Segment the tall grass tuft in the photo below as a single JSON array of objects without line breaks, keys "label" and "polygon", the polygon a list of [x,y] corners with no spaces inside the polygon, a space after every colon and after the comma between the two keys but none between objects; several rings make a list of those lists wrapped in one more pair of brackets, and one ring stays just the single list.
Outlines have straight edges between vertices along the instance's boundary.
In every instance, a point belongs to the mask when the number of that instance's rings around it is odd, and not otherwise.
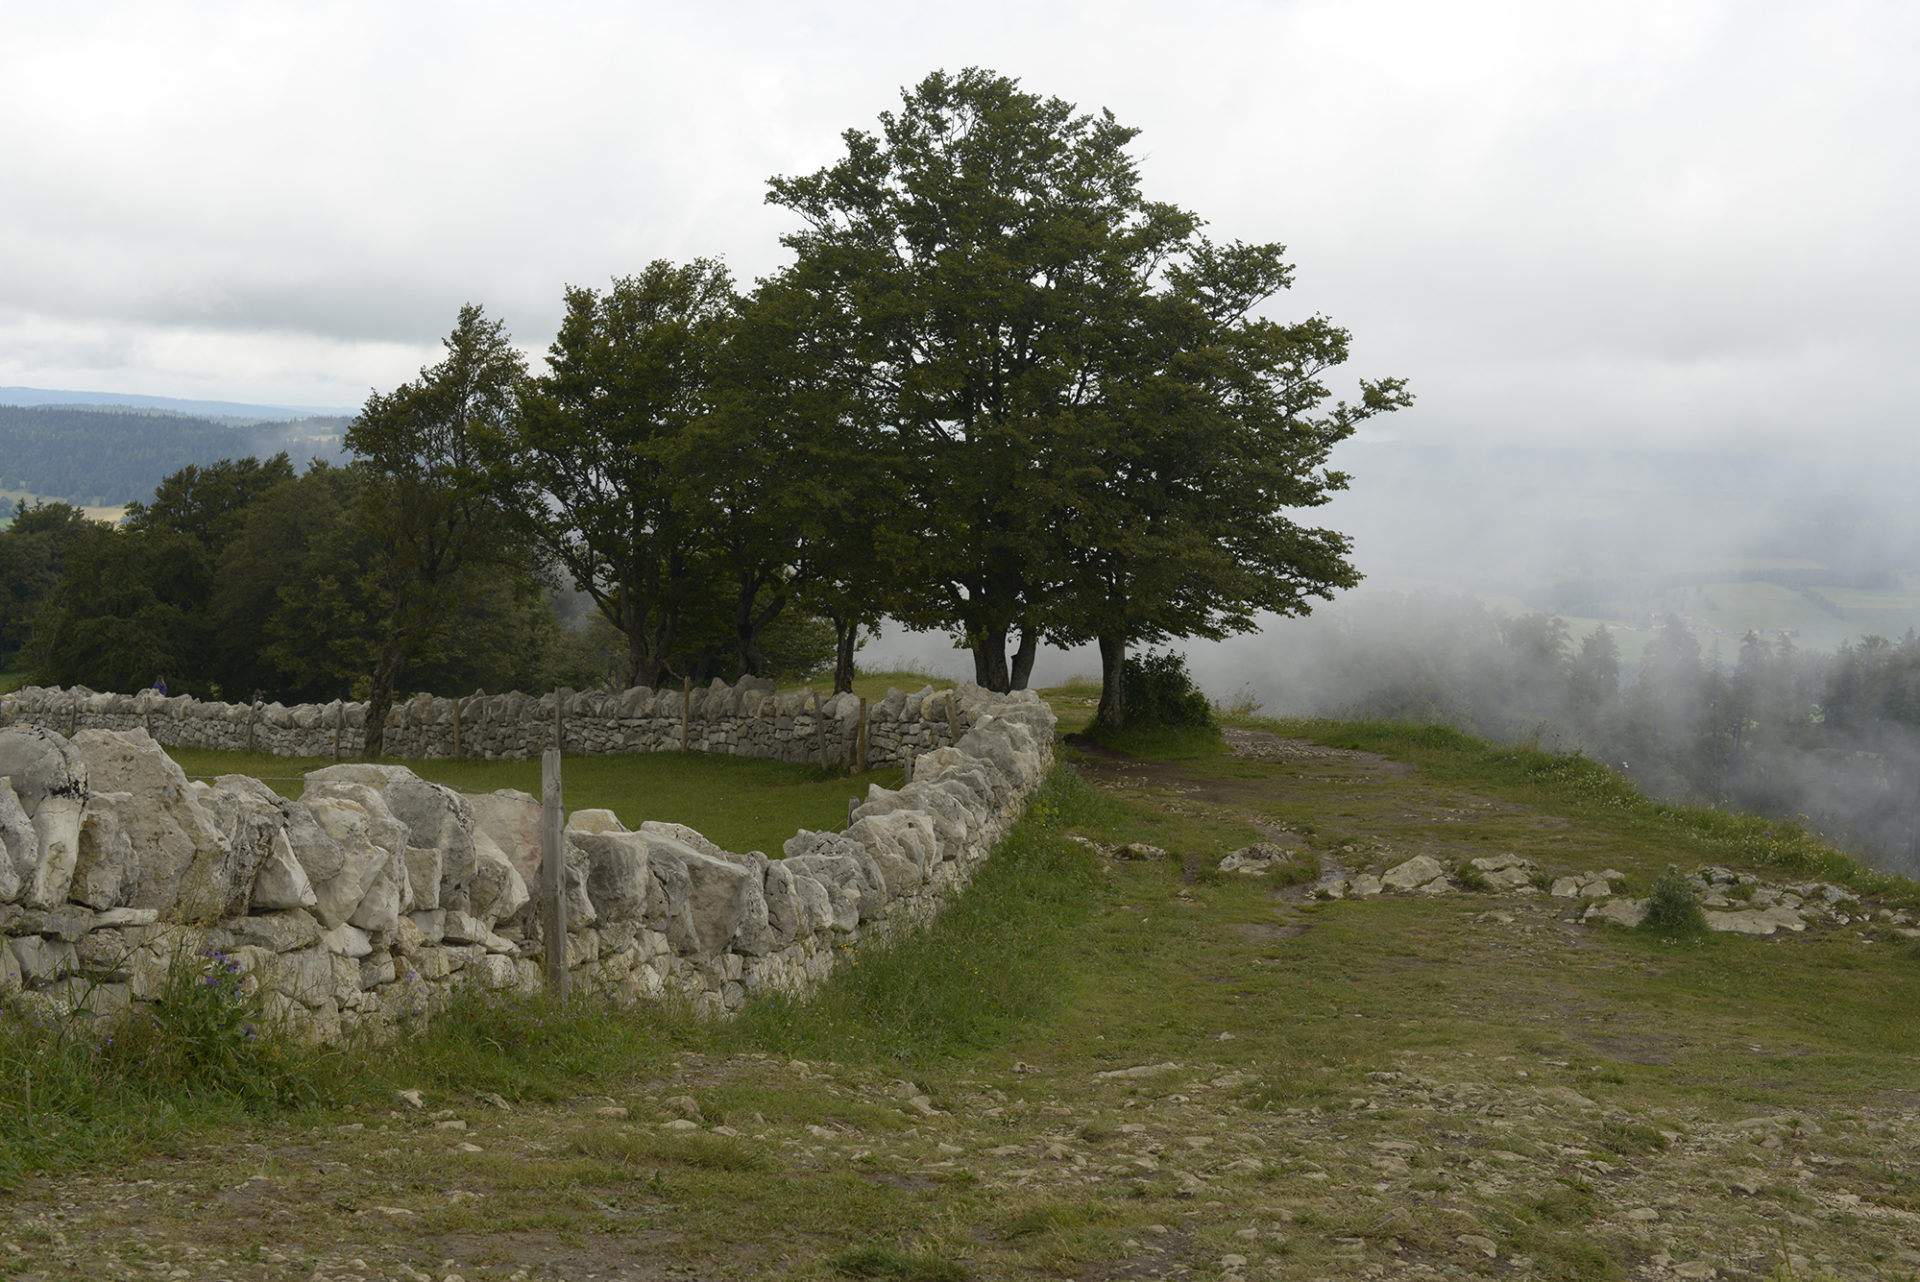
[{"label": "tall grass tuft", "polygon": [[1686,938],[1703,936],[1708,930],[1703,909],[1687,877],[1675,865],[1669,864],[1656,880],[1647,903],[1647,913],[1641,928],[1651,933],[1670,938]]},{"label": "tall grass tuft", "polygon": [[1031,800],[1026,814],[967,889],[927,926],[842,956],[831,980],[809,1001],[770,996],[754,1003],[726,1032],[748,1044],[798,1057],[857,1058],[923,1065],[995,1045],[1055,1006],[1073,979],[1068,964],[1071,928],[1090,913],[1101,880],[1096,855],[1063,837],[1067,829],[1094,820],[1093,812],[1107,803],[1064,767]]}]

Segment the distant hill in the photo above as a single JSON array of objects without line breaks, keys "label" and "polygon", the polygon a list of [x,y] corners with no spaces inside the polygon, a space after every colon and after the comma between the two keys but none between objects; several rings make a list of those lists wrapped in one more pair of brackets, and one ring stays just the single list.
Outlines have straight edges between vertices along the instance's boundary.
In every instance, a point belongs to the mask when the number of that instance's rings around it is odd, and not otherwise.
[{"label": "distant hill", "polygon": [[162,478],[188,465],[205,466],[231,457],[270,457],[285,450],[300,468],[313,458],[343,458],[342,434],[352,418],[346,415],[251,419],[236,415],[216,419],[157,408],[60,405],[0,405],[0,491],[107,508],[150,497]]},{"label": "distant hill", "polygon": [[236,419],[251,422],[284,421],[306,418],[351,417],[358,412],[356,408],[271,406],[208,400],[193,400],[145,395],[12,387],[0,387],[0,406],[32,406],[55,405],[73,407],[152,410],[192,417],[219,419]]}]

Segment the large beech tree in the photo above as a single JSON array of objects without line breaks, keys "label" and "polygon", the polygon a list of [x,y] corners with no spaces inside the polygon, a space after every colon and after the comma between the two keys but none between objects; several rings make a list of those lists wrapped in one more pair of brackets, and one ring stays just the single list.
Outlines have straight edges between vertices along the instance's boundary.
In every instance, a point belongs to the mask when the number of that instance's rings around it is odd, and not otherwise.
[{"label": "large beech tree", "polygon": [[1048,599],[1065,569],[1059,525],[1075,479],[1060,458],[1060,437],[1075,415],[1101,398],[1097,355],[1112,343],[1103,332],[1126,321],[1157,264],[1192,234],[1193,219],[1178,209],[1144,200],[1126,146],[1136,134],[1107,116],[1078,115],[1070,104],[1022,92],[1013,80],[971,68],[957,76],[935,73],[906,95],[900,113],[883,113],[878,135],[849,130],[845,158],[809,176],[773,179],[769,200],[799,213],[806,227],[784,239],[798,254],[790,278],[838,316],[855,358],[850,389],[906,491],[914,528],[913,584],[896,584],[889,610],[911,626],[952,630],[974,651],[977,681],[997,691],[1023,686],[1047,622]]},{"label": "large beech tree", "polygon": [[1364,418],[1408,402],[1398,380],[1363,384],[1359,404],[1328,407],[1323,373],[1345,360],[1348,335],[1321,318],[1286,326],[1255,314],[1289,279],[1279,245],[1210,244],[1192,213],[1145,197],[1128,147],[1138,132],[980,69],[930,75],[871,133],[849,130],[843,159],[809,176],[773,179],[768,199],[799,214],[805,226],[784,239],[797,255],[787,276],[846,337],[846,428],[879,453],[902,483],[913,548],[886,597],[888,612],[912,626],[950,630],[974,651],[977,681],[994,690],[1024,687],[1039,640],[1100,641],[1106,675],[1101,721],[1115,727],[1125,718],[1120,676],[1129,644],[1250,629],[1259,612],[1304,613],[1308,598],[1357,581],[1340,534],[1299,524],[1288,514],[1320,504],[1346,480],[1325,468],[1328,451]]}]

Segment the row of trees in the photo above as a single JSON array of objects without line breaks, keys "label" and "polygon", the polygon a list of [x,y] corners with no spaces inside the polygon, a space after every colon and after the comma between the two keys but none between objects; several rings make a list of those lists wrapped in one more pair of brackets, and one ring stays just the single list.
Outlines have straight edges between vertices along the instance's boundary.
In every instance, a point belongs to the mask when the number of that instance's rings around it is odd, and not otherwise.
[{"label": "row of trees", "polygon": [[1920,772],[1920,637],[1911,632],[1897,641],[1872,636],[1829,653],[1799,649],[1788,638],[1748,633],[1728,656],[1671,616],[1651,637],[1635,670],[1628,672],[1613,634],[1603,627],[1575,640],[1561,618],[1539,614],[1509,618],[1465,597],[1389,598],[1350,613],[1338,635],[1323,638],[1301,677],[1318,691],[1310,710],[1356,717],[1443,722],[1501,742],[1532,742],[1552,750],[1584,752],[1624,773],[1653,795],[1763,814],[1806,818],[1815,828],[1902,872],[1920,872],[1920,799],[1911,782]]},{"label": "row of trees", "polygon": [[837,686],[849,683],[854,637],[884,616],[953,635],[973,652],[977,681],[994,690],[1024,687],[1040,642],[1098,643],[1103,659],[1102,721],[1122,722],[1127,648],[1177,636],[1223,637],[1357,582],[1344,536],[1293,520],[1346,483],[1325,461],[1361,420],[1409,403],[1399,379],[1362,384],[1358,402],[1330,404],[1324,375],[1347,358],[1349,335],[1320,317],[1284,325],[1258,313],[1292,278],[1279,244],[1211,243],[1191,213],[1144,197],[1128,147],[1137,132],[982,70],[929,76],[873,134],[849,130],[843,159],[809,176],[773,179],[768,200],[799,215],[791,265],[740,294],[719,263],[656,264],[601,291],[573,288],[544,373],[528,376],[499,322],[464,308],[440,364],[391,395],[370,398],[347,443],[370,464],[383,539],[396,550],[395,613],[373,674],[376,707],[410,654],[441,626],[456,572],[523,538],[562,569],[627,641],[628,681],[657,683],[716,598],[732,624],[722,643],[741,673],[757,670],[764,632],[792,608],[829,620],[837,636]]},{"label": "row of trees", "polygon": [[[500,322],[465,306],[438,362],[392,392],[371,396],[345,436],[356,465],[293,477],[284,460],[183,473],[131,517],[114,570],[77,545],[35,631],[45,674],[113,685],[217,655],[223,685],[273,673],[302,691],[365,675],[371,753],[396,690],[486,669],[481,654],[525,652],[517,628],[535,566],[570,582],[624,642],[622,681],[655,685],[684,673],[763,671],[771,636],[808,618],[832,628],[838,689],[850,685],[856,638],[884,617],[952,635],[973,652],[976,680],[995,691],[1024,687],[1040,643],[1098,643],[1103,663],[1102,721],[1122,724],[1127,649],[1175,637],[1221,637],[1358,582],[1343,535],[1295,521],[1347,483],[1326,459],[1362,420],[1409,403],[1401,381],[1362,382],[1356,402],[1332,402],[1325,376],[1347,358],[1349,334],[1320,317],[1283,325],[1260,312],[1292,279],[1279,244],[1213,243],[1191,212],[1145,198],[1129,148],[1137,132],[982,70],[928,76],[874,132],[848,131],[843,158],[811,175],[773,179],[767,200],[797,215],[792,264],[742,292],[718,262],[657,263],[604,289],[572,288],[543,372],[531,373]],[[102,639],[136,626],[155,640],[108,664]],[[115,594],[111,620],[92,613],[96,592]]]}]

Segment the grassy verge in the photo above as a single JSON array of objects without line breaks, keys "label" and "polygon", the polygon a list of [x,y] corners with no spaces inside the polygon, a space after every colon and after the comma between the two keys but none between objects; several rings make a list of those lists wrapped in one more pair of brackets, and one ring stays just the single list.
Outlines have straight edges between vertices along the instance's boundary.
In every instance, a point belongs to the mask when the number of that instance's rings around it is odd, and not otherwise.
[{"label": "grassy verge", "polygon": [[[563,790],[566,809],[601,808],[613,810],[630,829],[649,819],[693,826],[726,849],[779,852],[782,842],[799,828],[834,829],[846,823],[849,798],[865,798],[869,784],[898,788],[902,779],[898,768],[831,776],[813,766],[751,758],[700,754],[652,753],[563,758]],[[268,755],[176,748],[167,751],[191,777],[213,778],[226,773],[259,777],[284,796],[298,798],[304,772],[335,764],[325,758],[281,758]],[[540,795],[542,766],[538,760],[514,761],[425,760],[400,762],[422,777],[465,791],[486,792],[509,787]]]},{"label": "grassy verge", "polygon": [[8,693],[24,687],[32,674],[24,670],[10,672],[0,671],[0,694]]},{"label": "grassy verge", "polygon": [[1327,745],[1377,752],[1418,766],[1431,781],[1531,803],[1549,804],[1571,818],[1616,829],[1627,842],[1641,846],[1667,845],[1697,862],[1723,862],[1785,878],[1826,880],[1908,906],[1920,907],[1920,887],[1909,879],[1879,873],[1789,821],[1733,814],[1704,807],[1674,805],[1648,799],[1629,782],[1590,758],[1518,747],[1502,748],[1444,726],[1300,720],[1249,722],[1278,733],[1305,737]]}]

